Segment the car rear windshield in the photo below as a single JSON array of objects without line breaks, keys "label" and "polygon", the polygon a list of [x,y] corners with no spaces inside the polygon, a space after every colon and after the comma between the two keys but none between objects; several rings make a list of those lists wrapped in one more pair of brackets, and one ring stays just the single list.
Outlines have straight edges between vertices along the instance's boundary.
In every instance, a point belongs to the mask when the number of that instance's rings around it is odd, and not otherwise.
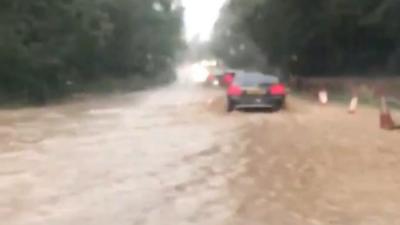
[{"label": "car rear windshield", "polygon": [[239,84],[241,86],[265,86],[279,82],[279,79],[276,77],[259,73],[241,73],[240,75],[239,73],[235,79],[235,83]]}]

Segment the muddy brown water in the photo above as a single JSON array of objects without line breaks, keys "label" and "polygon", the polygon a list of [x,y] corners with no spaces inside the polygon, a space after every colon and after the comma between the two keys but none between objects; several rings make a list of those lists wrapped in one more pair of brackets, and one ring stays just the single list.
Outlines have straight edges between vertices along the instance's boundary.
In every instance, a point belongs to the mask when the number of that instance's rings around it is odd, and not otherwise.
[{"label": "muddy brown water", "polygon": [[50,107],[0,111],[0,224],[11,225],[68,225],[72,224],[93,225],[214,225],[353,224],[400,224],[400,210],[399,179],[396,172],[400,161],[398,133],[383,133],[376,129],[375,110],[363,109],[357,117],[348,117],[343,107],[334,105],[323,108],[308,102],[293,99],[287,110],[279,113],[247,113],[235,112],[228,115],[223,110],[223,95],[221,91],[188,86],[173,85],[167,87],[125,95],[111,96]]},{"label": "muddy brown water", "polygon": [[0,152],[0,212],[1,224],[13,225],[20,224],[83,224],[87,225],[116,224],[220,224],[229,214],[230,200],[225,186],[228,178],[235,176],[236,168],[231,167],[230,160],[234,159],[231,149],[224,146],[236,125],[218,121],[217,117],[207,112],[205,107],[209,94],[198,88],[172,86],[139,93],[88,100],[81,102],[43,108],[0,112],[0,131],[1,135]]}]

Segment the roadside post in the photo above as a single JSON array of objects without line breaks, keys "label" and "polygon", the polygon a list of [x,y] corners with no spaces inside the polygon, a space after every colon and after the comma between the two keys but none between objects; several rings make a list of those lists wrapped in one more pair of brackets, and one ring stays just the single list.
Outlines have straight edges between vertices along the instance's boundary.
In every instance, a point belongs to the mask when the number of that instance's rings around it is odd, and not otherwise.
[{"label": "roadside post", "polygon": [[322,105],[326,105],[328,102],[329,101],[328,97],[328,93],[326,89],[327,88],[321,88],[318,94],[319,101]]},{"label": "roadside post", "polygon": [[381,129],[388,130],[393,130],[395,127],[390,111],[387,104],[387,99],[385,95],[383,93],[380,98],[380,125]]},{"label": "roadside post", "polygon": [[359,100],[358,96],[358,92],[356,88],[353,87],[352,90],[352,96],[349,107],[348,112],[351,114],[355,114],[357,109]]}]

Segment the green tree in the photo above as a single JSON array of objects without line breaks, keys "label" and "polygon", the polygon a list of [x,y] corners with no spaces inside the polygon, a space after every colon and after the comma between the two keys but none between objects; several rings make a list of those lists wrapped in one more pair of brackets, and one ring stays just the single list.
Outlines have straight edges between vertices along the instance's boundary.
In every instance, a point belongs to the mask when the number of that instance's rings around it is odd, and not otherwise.
[{"label": "green tree", "polygon": [[222,16],[221,21],[233,14],[237,17],[230,26],[250,38],[267,58],[271,64],[280,67],[289,72],[305,75],[319,74],[364,73],[377,70],[382,71],[398,71],[400,22],[398,12],[400,8],[400,2],[395,0],[319,0],[315,1],[307,0],[233,0],[227,5],[228,13],[224,12]]},{"label": "green tree", "polygon": [[33,1],[13,0],[3,0],[0,4],[0,101],[12,101],[16,99],[25,99],[43,103],[48,99],[67,94],[71,89],[67,86],[72,83],[82,87],[106,77],[112,78],[116,77],[123,78],[140,75],[146,77],[154,75],[168,69],[181,45],[181,26],[182,10],[173,6],[173,2],[169,0],[95,0],[91,1],[81,0],[37,0]]}]

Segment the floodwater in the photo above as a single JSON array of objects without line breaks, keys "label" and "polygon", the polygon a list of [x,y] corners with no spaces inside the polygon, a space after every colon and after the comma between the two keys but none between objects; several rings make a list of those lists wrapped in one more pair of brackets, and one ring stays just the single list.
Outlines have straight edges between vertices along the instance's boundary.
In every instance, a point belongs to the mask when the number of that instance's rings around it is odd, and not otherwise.
[{"label": "floodwater", "polygon": [[240,225],[332,225],[356,225],[400,224],[400,179],[397,172],[400,168],[399,133],[380,131],[377,124],[377,110],[363,107],[354,115],[348,115],[345,108],[339,105],[322,106],[291,97],[288,109],[277,113],[225,113],[223,109],[223,92],[219,90],[180,85],[165,87],[129,94],[92,98],[66,104],[47,107],[0,111],[0,224],[9,225]]},{"label": "floodwater", "polygon": [[191,87],[172,86],[128,95],[108,97],[98,100],[87,100],[83,102],[45,108],[4,111],[0,113],[0,131],[1,135],[0,152],[0,212],[1,224],[58,225],[83,224],[87,225],[134,224],[164,225],[193,224],[221,224],[230,214],[230,201],[226,188],[227,181],[235,176],[238,168],[232,167],[233,151],[222,144],[228,140],[236,124],[220,123],[217,117],[207,112],[204,106],[209,99],[201,89]]}]

